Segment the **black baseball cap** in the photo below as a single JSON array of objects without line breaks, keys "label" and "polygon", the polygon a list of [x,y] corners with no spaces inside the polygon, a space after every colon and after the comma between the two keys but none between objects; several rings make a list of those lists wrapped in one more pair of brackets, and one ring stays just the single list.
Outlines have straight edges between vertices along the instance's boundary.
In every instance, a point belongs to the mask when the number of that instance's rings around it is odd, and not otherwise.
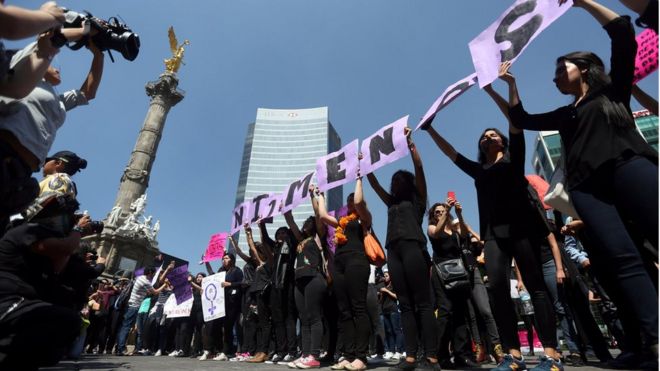
[{"label": "black baseball cap", "polygon": [[65,162],[65,167],[64,171],[69,175],[73,175],[82,169],[85,169],[87,165],[87,161],[79,157],[76,153],[69,151],[60,151],[46,158],[46,162],[53,160],[59,160]]}]

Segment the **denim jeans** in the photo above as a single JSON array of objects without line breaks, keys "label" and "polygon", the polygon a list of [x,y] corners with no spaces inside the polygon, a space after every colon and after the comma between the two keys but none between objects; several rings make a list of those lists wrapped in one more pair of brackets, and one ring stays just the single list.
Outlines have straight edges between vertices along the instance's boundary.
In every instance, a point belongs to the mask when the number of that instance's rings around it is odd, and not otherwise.
[{"label": "denim jeans", "polygon": [[118,340],[117,344],[116,353],[121,353],[126,351],[126,343],[128,334],[130,330],[135,323],[139,307],[128,307],[125,314],[118,336]]},{"label": "denim jeans", "polygon": [[148,312],[137,313],[137,321],[136,319],[137,331],[135,349],[137,351],[143,349],[142,343],[144,335],[144,329],[148,316]]},{"label": "denim jeans", "polygon": [[573,325],[573,320],[567,307],[563,292],[563,287],[559,287],[556,280],[556,266],[554,260],[551,259],[543,264],[543,269],[544,279],[554,307],[556,315],[559,321],[559,325],[558,330],[562,330],[561,331],[570,353],[580,353],[577,345],[574,339],[578,336]]},{"label": "denim jeans", "polygon": [[384,325],[385,333],[385,350],[391,352],[403,352],[403,335],[401,325],[401,316],[399,310],[394,311],[389,313],[382,313],[381,317]]}]

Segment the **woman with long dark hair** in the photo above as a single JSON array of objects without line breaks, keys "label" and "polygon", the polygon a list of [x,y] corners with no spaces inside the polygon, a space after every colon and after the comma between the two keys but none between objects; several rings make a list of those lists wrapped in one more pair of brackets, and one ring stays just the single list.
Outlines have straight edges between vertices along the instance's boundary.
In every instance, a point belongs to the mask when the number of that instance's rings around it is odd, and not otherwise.
[{"label": "woman with long dark hair", "polygon": [[[553,366],[562,368],[556,350],[557,343],[554,311],[546,289],[541,266],[538,246],[549,233],[548,226],[531,202],[527,180],[524,175],[525,143],[522,131],[509,125],[510,140],[496,128],[486,128],[478,140],[478,162],[469,160],[457,151],[431,126],[426,129],[440,150],[462,170],[475,180],[478,200],[481,238],[485,241],[484,248],[487,272],[494,300],[493,305],[495,318],[504,350],[507,354],[495,370],[508,370],[512,367],[527,368],[521,353],[517,330],[517,319],[510,293],[509,281],[511,260],[515,258],[531,296],[539,326],[538,333],[545,350],[546,357],[542,357],[539,369],[547,369]],[[484,89],[507,116],[506,101],[488,85]]]},{"label": "woman with long dark hair", "polygon": [[347,369],[352,371],[365,369],[367,365],[367,356],[369,348],[370,320],[367,311],[367,293],[370,265],[365,253],[364,242],[364,236],[371,227],[372,216],[368,209],[363,196],[362,177],[357,177],[355,192],[350,194],[347,198],[347,215],[338,219],[328,214],[325,199],[322,193],[318,195],[318,207],[321,221],[328,226],[335,228],[335,251],[332,274],[334,291],[339,311],[339,329],[341,338],[343,342],[345,359],[333,366],[333,370]]},{"label": "woman with long dark hair", "polygon": [[[432,284],[436,297],[438,332],[437,337],[440,345],[439,356],[444,357],[443,364],[452,365],[449,356],[449,341],[451,341],[453,352],[453,366],[460,367],[479,367],[472,359],[472,354],[466,320],[466,316],[471,290],[470,286],[460,288],[446,289],[445,284],[439,277],[439,273],[434,271],[431,276]],[[469,242],[469,230],[464,221],[462,214],[462,207],[456,199],[450,198],[444,203],[436,203],[429,208],[427,233],[433,249],[433,260],[436,265],[454,259],[462,259],[463,249]],[[454,224],[451,208],[455,208],[459,223]],[[468,274],[474,273],[468,270]]]},{"label": "woman with long dark hair", "polygon": [[576,210],[585,224],[585,230],[597,248],[589,251],[593,268],[616,278],[615,289],[621,295],[615,300],[621,308],[630,307],[633,317],[639,322],[644,343],[653,356],[657,368],[658,342],[658,296],[653,281],[645,269],[637,246],[629,231],[631,227],[638,229],[657,250],[658,242],[658,176],[657,153],[644,140],[636,129],[630,107],[630,101],[637,46],[633,27],[628,17],[621,17],[609,9],[591,0],[575,0],[574,6],[583,8],[601,24],[611,39],[611,72],[606,75],[602,60],[592,52],[573,52],[557,58],[554,82],[561,93],[574,96],[572,104],[544,114],[528,114],[520,101],[513,76],[507,72],[510,64],[504,66],[510,89],[509,103],[511,120],[517,128],[533,130],[559,130],[565,152],[566,174],[566,187]]},{"label": "woman with long dark hair", "polygon": [[308,217],[303,224],[302,230],[298,227],[293,218],[291,211],[284,213],[285,219],[295,238],[299,241],[296,250],[295,275],[295,300],[301,323],[301,347],[302,353],[300,358],[287,364],[291,368],[297,368],[304,369],[320,367],[319,357],[323,333],[322,312],[322,304],[327,287],[325,272],[323,251],[316,241],[317,234],[318,218],[314,216]]},{"label": "woman with long dark hair", "polygon": [[[389,193],[383,189],[372,172],[367,177],[371,186],[388,208],[388,224],[386,241],[387,263],[394,287],[399,300],[405,344],[406,356],[397,366],[391,368],[392,371],[411,370],[417,368],[425,368],[440,369],[437,359],[437,346],[429,275],[431,263],[430,257],[426,249],[426,240],[422,227],[427,201],[427,188],[421,158],[411,137],[411,130],[406,127],[405,131],[413,162],[415,174],[404,170],[399,170],[393,174]],[[420,364],[416,360],[418,349],[418,328],[422,332],[421,336],[425,358]]]}]

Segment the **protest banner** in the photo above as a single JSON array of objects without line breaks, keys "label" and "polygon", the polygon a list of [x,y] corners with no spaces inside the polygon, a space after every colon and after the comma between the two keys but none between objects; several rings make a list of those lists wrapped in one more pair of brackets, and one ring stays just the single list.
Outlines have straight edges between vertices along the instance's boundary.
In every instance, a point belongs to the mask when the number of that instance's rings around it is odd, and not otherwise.
[{"label": "protest banner", "polygon": [[291,210],[303,202],[305,199],[309,197],[309,192],[308,188],[312,181],[312,177],[314,176],[314,172],[312,172],[307,174],[299,179],[295,181],[285,188],[285,190],[282,195],[283,197],[283,202],[282,213],[284,213]]},{"label": "protest banner", "polygon": [[408,155],[409,151],[405,134],[404,129],[407,125],[408,116],[406,116],[382,128],[374,134],[363,141],[361,145],[361,150],[363,158],[360,161],[360,172],[363,176],[368,174],[379,168]]},{"label": "protest banner", "polygon": [[209,262],[215,260],[222,259],[225,253],[225,249],[228,233],[219,233],[211,236],[210,240],[202,260],[204,262]]},{"label": "protest banner", "polygon": [[176,300],[175,295],[171,295],[167,300],[164,305],[163,309],[164,315],[168,318],[189,317],[192,311],[193,299],[192,297],[189,299],[179,304],[178,304]]},{"label": "protest banner", "polygon": [[455,99],[469,89],[469,88],[477,83],[477,74],[475,72],[461,80],[448,87],[433,104],[426,113],[418,125],[415,130],[424,129],[432,122],[436,114]]},{"label": "protest banner", "polygon": [[256,196],[251,199],[251,203],[250,210],[251,218],[249,223],[251,224],[255,222],[260,219],[265,219],[279,215],[279,207],[282,200],[282,195],[278,193],[267,193]]},{"label": "protest banner", "polygon": [[498,77],[498,70],[501,62],[508,61],[514,62],[534,39],[545,29],[563,14],[572,7],[571,0],[561,5],[555,0],[517,0],[490,26],[469,43],[469,48],[477,76],[480,89],[491,83]]},{"label": "protest banner", "polygon": [[317,159],[316,166],[316,174],[319,190],[324,191],[337,187],[356,179],[358,172],[359,165],[358,154],[358,140],[356,139],[337,151]]},{"label": "protest banner", "polygon": [[235,208],[232,213],[231,228],[229,234],[233,235],[239,231],[243,226],[245,224],[250,222],[250,208],[252,204],[251,200],[247,200],[242,203]]},{"label": "protest banner", "polygon": [[202,281],[202,308],[205,322],[220,318],[225,316],[225,293],[224,289],[221,285],[225,280],[226,272],[221,272],[205,277]]},{"label": "protest banner", "polygon": [[658,36],[654,30],[650,29],[646,29],[636,36],[638,47],[635,64],[634,80],[633,85],[658,69]]},{"label": "protest banner", "polygon": [[175,298],[178,305],[192,297],[192,288],[188,280],[188,264],[175,268],[167,274],[167,278],[170,282],[174,288],[173,290]]}]

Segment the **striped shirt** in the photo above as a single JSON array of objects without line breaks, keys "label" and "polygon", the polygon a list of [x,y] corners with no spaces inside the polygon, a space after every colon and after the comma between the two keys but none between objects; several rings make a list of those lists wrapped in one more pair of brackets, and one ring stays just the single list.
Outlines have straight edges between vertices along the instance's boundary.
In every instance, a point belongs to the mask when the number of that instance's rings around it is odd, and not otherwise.
[{"label": "striped shirt", "polygon": [[138,277],[135,281],[128,304],[129,307],[139,307],[146,296],[148,290],[153,289],[153,288],[149,280],[146,276],[143,275]]}]

